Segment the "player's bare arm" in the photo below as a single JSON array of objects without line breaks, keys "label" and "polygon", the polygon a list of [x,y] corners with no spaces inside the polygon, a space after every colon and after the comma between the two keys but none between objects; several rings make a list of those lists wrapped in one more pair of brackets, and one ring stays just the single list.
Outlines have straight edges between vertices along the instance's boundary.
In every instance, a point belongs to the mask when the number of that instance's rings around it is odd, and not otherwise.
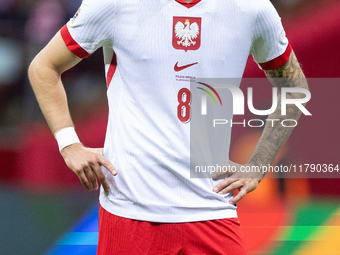
[{"label": "player's bare arm", "polygon": [[[264,71],[267,77],[273,85],[277,87],[279,92],[278,99],[278,106],[275,112],[268,116],[268,119],[276,119],[281,120],[286,119],[298,120],[302,112],[294,105],[287,105],[287,116],[281,116],[281,98],[280,93],[282,87],[292,87],[308,89],[308,85],[294,52],[292,52],[286,64],[274,70]],[[278,121],[274,124],[267,122],[260,138],[251,156],[245,165],[257,166],[264,165],[271,165],[280,149],[287,140],[294,128],[292,127],[284,127],[281,125],[281,121]],[[234,198],[229,201],[233,204],[241,200],[245,195],[255,189],[264,176],[262,173],[258,173],[257,177],[254,173],[247,174],[238,172],[232,175],[231,177],[224,180],[215,187],[213,191],[223,194],[233,191],[234,189],[238,189],[239,193]],[[300,98],[304,96],[299,93],[290,93],[286,96],[291,99],[296,98]],[[241,168],[241,165],[231,162],[231,164]],[[216,176],[215,178],[224,178],[225,176]]]},{"label": "player's bare arm", "polygon": [[[79,63],[81,59],[72,53],[66,46],[60,34],[58,32],[54,37],[40,53],[33,60],[29,68],[29,78],[36,97],[43,114],[53,134],[64,128],[74,126],[68,109],[67,98],[61,79],[61,74]],[[84,187],[90,191],[98,189],[97,176],[103,187],[106,192],[110,190],[109,185],[101,169],[101,165],[105,167],[114,175],[118,174],[116,170],[110,162],[102,156],[102,149],[93,149],[84,147],[81,143],[74,143],[62,149],[61,153],[67,165],[79,178]]]},{"label": "player's bare arm", "polygon": [[[274,118],[279,119],[280,123],[276,123],[272,128],[270,124],[266,126],[262,134],[261,138],[248,162],[249,163],[257,166],[263,164],[271,164],[280,149],[287,140],[294,128],[292,127],[283,127],[281,124],[281,120],[287,117],[294,120],[298,120],[301,115],[301,111],[294,105],[287,105],[287,116],[281,116],[281,97],[279,97],[277,110],[273,114],[269,116],[269,119]],[[308,89],[308,84],[293,51],[287,63],[281,67],[275,70],[265,71],[266,75],[272,84],[277,87],[280,93],[282,87],[292,87]],[[299,93],[290,93],[286,96],[291,99],[296,98],[300,98],[305,96]]]}]

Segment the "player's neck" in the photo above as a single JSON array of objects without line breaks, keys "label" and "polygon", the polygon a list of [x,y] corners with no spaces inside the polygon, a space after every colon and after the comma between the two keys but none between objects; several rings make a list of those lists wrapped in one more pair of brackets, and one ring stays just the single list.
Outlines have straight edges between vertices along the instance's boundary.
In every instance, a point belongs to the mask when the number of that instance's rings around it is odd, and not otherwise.
[{"label": "player's neck", "polygon": [[187,3],[193,2],[192,1],[192,0],[183,0]]}]

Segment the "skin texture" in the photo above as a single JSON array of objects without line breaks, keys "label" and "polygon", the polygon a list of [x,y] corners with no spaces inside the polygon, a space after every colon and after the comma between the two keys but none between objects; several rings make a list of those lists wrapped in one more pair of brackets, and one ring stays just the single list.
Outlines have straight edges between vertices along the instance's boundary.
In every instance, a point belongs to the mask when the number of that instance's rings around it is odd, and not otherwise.
[{"label": "skin texture", "polygon": [[[61,79],[61,74],[81,61],[82,60],[72,53],[66,46],[60,34],[61,33],[57,33],[44,49],[37,55],[30,65],[28,73],[31,84],[41,109],[50,128],[53,133],[63,128],[73,126],[73,124],[68,107],[66,95]],[[61,153],[67,165],[78,177],[85,188],[90,191],[98,189],[98,185],[97,178],[98,178],[107,194],[110,190],[110,187],[105,176],[102,171],[101,166],[104,166],[111,174],[116,175],[117,171],[113,165],[106,159],[102,156],[102,149],[99,148],[95,149],[85,147],[80,143],[76,143],[64,148]]]},{"label": "skin texture", "polygon": [[[279,119],[280,121],[273,122],[267,122],[260,138],[251,156],[245,165],[254,166],[267,165],[271,165],[280,149],[287,140],[294,128],[284,127],[280,124],[283,119],[293,119],[297,121],[301,115],[301,111],[294,105],[287,105],[287,114],[284,116],[281,115],[281,99],[280,92],[282,87],[291,87],[308,89],[308,85],[294,52],[292,52],[286,64],[274,70],[264,71],[267,77],[273,85],[278,88],[279,93],[278,98],[278,106],[275,112],[268,116],[268,119]],[[218,193],[225,194],[238,188],[239,192],[230,202],[232,204],[234,204],[241,200],[245,195],[255,189],[264,176],[262,173],[255,174],[253,173],[237,173],[229,175],[228,176],[231,177],[220,182],[213,190]],[[286,98],[300,98],[304,96],[299,93],[288,93]],[[217,173],[212,179],[223,179],[227,177],[225,173]],[[241,165],[231,162],[230,165],[233,165],[240,169]],[[293,125],[294,123],[286,122],[286,125]]]}]

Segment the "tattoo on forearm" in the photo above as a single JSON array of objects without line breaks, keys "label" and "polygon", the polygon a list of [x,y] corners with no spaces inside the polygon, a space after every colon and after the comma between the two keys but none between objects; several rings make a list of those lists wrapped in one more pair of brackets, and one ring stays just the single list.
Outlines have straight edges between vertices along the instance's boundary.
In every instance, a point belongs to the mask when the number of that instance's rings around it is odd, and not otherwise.
[{"label": "tattoo on forearm", "polygon": [[[258,166],[265,164],[272,164],[276,155],[288,138],[294,128],[281,126],[281,121],[287,119],[292,119],[297,121],[301,115],[301,111],[294,105],[287,105],[286,117],[281,115],[281,101],[279,95],[278,106],[275,112],[268,117],[270,119],[279,119],[273,125],[268,123],[265,127],[261,137],[253,153],[248,162]],[[286,64],[274,70],[265,71],[266,76],[273,85],[277,87],[280,93],[282,87],[291,87],[308,88],[308,84],[293,51],[290,57]],[[301,96],[299,93],[287,93],[287,98],[297,98]],[[289,126],[290,123],[286,122]]]},{"label": "tattoo on forearm", "polygon": [[251,163],[257,166],[261,166],[268,165],[272,163],[271,157],[275,157],[275,156],[271,150],[266,146],[264,146],[260,145],[249,161]]},{"label": "tattoo on forearm", "polygon": [[276,146],[279,146],[283,137],[285,137],[285,133],[289,130],[286,129],[288,128],[282,127],[281,123],[279,123],[284,119],[280,119],[280,122],[277,122],[270,128],[269,133],[267,139],[269,142]]},{"label": "tattoo on forearm", "polygon": [[269,70],[265,71],[265,73],[270,81],[271,81],[276,78],[285,78],[291,81],[295,78],[304,78],[304,75],[302,71],[295,55],[293,51],[287,62],[282,66],[278,68],[273,70]]}]

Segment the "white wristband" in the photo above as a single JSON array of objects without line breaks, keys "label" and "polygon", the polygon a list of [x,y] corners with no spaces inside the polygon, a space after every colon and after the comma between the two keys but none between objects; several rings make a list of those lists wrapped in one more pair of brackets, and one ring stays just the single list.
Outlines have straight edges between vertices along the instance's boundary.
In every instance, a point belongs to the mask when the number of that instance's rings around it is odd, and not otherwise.
[{"label": "white wristband", "polygon": [[57,141],[59,147],[59,151],[68,146],[75,143],[80,143],[80,141],[75,131],[74,127],[67,127],[59,130],[54,133],[54,136]]}]

